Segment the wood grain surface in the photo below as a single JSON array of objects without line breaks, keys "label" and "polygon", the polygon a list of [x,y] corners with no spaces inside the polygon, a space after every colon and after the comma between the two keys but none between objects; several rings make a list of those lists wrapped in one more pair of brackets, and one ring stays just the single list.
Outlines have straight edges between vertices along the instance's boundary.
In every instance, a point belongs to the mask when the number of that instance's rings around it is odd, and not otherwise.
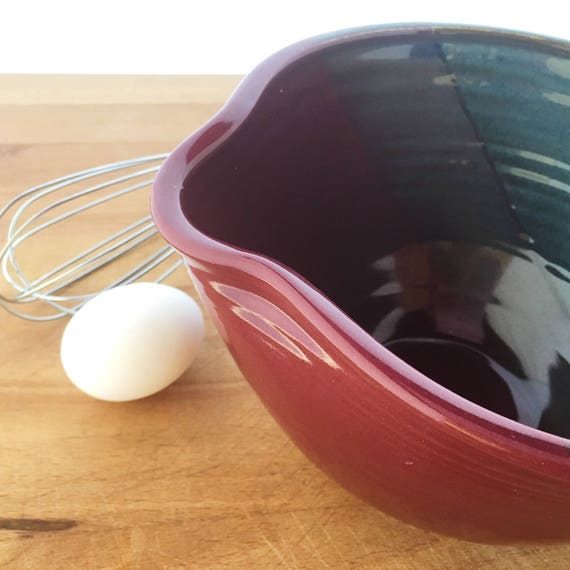
[{"label": "wood grain surface", "polygon": [[[112,404],[92,400],[75,389],[65,377],[59,362],[59,343],[65,320],[37,325],[0,312],[0,569],[117,569],[256,568],[415,569],[477,568],[550,569],[570,567],[570,545],[491,546],[463,542],[407,526],[359,502],[309,463],[278,428],[240,374],[210,323],[204,348],[189,372],[164,392],[139,402]],[[0,202],[39,182],[98,164],[168,150],[212,115],[221,105],[237,83],[237,77],[154,77],[0,76]],[[69,243],[69,231],[52,236],[49,251],[55,254]],[[169,278],[170,283],[194,294],[182,269]],[[90,237],[97,224],[81,227],[81,239]],[[141,197],[132,209],[144,212],[148,204]],[[38,263],[45,262],[46,250],[36,255]],[[0,223],[2,243],[6,224]]]}]

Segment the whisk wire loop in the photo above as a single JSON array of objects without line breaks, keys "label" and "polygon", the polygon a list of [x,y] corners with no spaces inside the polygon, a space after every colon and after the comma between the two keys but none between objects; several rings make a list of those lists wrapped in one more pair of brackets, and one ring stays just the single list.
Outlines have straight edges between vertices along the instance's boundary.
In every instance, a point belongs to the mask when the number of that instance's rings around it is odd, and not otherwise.
[{"label": "whisk wire loop", "polygon": [[[157,282],[165,280],[182,264],[182,260],[169,245],[163,245],[132,267],[126,268],[125,262],[121,262],[122,273],[94,291],[78,293],[69,289],[132,252],[156,236],[157,231],[149,214],[115,232],[51,268],[38,277],[31,278],[27,276],[17,257],[17,248],[32,238],[64,221],[123,196],[149,187],[166,154],[156,154],[99,166],[63,176],[24,191],[0,208],[0,221],[12,212],[7,228],[6,241],[0,249],[0,267],[5,283],[11,287],[12,293],[0,292],[0,306],[13,314],[30,320],[41,321],[57,319],[75,312],[88,300],[103,290],[137,281],[164,265],[165,269],[152,279]],[[54,197],[52,201],[44,205],[40,201]],[[116,172],[118,176],[107,178]]]}]

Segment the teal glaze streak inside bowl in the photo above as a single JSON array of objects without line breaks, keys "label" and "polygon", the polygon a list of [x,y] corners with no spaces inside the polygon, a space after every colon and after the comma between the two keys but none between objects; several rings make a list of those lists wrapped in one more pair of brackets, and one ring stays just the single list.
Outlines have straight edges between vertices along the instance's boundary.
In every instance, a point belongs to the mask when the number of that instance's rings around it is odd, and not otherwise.
[{"label": "teal glaze streak inside bowl", "polygon": [[405,38],[377,36],[337,43],[293,62],[271,81],[248,117],[233,135],[188,175],[180,198],[188,220],[202,232],[220,241],[273,258],[303,276],[374,337],[433,380],[485,408],[552,434],[570,438],[570,63],[568,47],[543,39],[485,31],[442,28],[410,34]]}]

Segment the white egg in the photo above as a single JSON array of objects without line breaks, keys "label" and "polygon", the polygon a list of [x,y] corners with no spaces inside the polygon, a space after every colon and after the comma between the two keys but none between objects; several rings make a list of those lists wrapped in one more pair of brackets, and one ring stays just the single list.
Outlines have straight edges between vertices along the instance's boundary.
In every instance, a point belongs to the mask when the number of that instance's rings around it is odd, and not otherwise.
[{"label": "white egg", "polygon": [[142,398],[158,392],[173,382],[188,368],[198,351],[204,332],[203,316],[196,302],[184,292],[166,285],[153,283],[135,283],[105,291],[89,301],[71,318],[64,331],[61,343],[61,360],[68,377],[79,389],[96,398],[111,401],[126,401]]}]

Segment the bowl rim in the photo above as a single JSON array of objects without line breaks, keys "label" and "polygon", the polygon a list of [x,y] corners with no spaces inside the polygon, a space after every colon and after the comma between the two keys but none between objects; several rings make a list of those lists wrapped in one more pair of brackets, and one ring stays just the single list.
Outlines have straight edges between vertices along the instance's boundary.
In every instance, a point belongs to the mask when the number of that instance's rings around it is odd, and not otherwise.
[{"label": "bowl rim", "polygon": [[[199,230],[185,216],[179,199],[173,199],[181,190],[179,182],[235,134],[251,113],[267,87],[289,66],[314,53],[349,42],[377,38],[400,40],[442,39],[438,34],[462,39],[486,37],[495,41],[547,50],[570,58],[570,42],[533,33],[489,27],[430,23],[376,25],[342,30],[313,37],[293,44],[269,56],[243,78],[221,109],[201,127],[185,139],[170,153],[156,175],[151,194],[151,213],[159,232],[186,260],[190,266],[203,267],[202,262],[237,267],[245,273],[256,276],[268,286],[286,294],[290,301],[327,337],[336,339],[350,354],[350,361],[371,378],[404,399],[413,399],[412,405],[427,414],[441,416],[436,407],[444,410],[448,415],[437,418],[447,423],[452,416],[461,424],[475,430],[486,439],[501,439],[504,446],[545,454],[550,458],[556,457],[565,464],[570,460],[570,439],[530,427],[491,411],[442,386],[401,359],[377,341],[312,284],[288,266],[270,257],[216,239]],[[378,369],[383,372],[382,379],[378,378]]]}]

